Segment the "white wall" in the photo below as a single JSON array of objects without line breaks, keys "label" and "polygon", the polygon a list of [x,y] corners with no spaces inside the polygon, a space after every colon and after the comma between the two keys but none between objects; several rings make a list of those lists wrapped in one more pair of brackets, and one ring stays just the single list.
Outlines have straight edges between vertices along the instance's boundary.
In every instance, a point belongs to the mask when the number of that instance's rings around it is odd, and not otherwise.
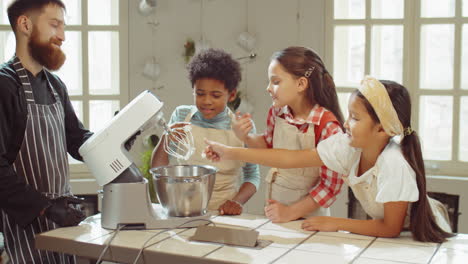
[{"label": "white wall", "polygon": [[[148,17],[142,16],[137,9],[139,1],[131,1],[129,5],[129,76],[130,98],[133,98],[143,90],[151,89],[165,102],[164,111],[167,119],[175,107],[181,104],[193,104],[192,90],[188,80],[182,55],[184,51],[183,45],[189,37],[196,41],[203,38],[209,42],[213,48],[222,48],[237,58],[249,55],[235,43],[240,32],[247,31],[257,37],[256,57],[253,61],[242,60],[243,80],[239,88],[253,106],[253,117],[259,132],[265,129],[267,111],[271,104],[271,99],[265,90],[267,82],[267,68],[272,52],[294,45],[310,46],[320,54],[324,54],[324,0],[301,0],[297,1],[267,0],[158,0],[155,13]],[[161,75],[157,81],[148,80],[141,74],[145,61],[152,56],[156,57],[161,67]],[[248,205],[248,211],[261,213],[263,209],[263,185]],[[159,25],[155,27],[147,23],[158,21]],[[262,178],[266,173],[266,169],[262,167]],[[164,85],[162,89],[157,88]]]}]

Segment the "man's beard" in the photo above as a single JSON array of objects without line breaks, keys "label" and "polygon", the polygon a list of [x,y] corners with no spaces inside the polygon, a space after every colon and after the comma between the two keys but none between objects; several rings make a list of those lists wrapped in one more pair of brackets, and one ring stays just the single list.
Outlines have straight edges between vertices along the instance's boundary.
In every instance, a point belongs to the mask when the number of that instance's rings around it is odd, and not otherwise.
[{"label": "man's beard", "polygon": [[66,57],[60,48],[53,46],[53,44],[61,45],[61,41],[54,37],[45,43],[40,41],[38,29],[34,28],[28,45],[29,51],[34,60],[35,60],[40,64],[51,71],[55,71],[61,68],[65,61]]}]

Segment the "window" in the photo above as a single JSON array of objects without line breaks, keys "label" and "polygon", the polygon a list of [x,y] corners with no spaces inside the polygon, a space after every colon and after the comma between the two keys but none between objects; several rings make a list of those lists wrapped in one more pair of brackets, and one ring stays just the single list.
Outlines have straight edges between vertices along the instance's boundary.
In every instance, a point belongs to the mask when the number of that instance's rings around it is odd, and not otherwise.
[{"label": "window", "polygon": [[[97,1],[85,0],[63,0],[67,8],[66,19],[66,39],[62,47],[67,57],[65,64],[56,74],[63,80],[66,85],[74,108],[77,115],[87,128],[93,131],[99,131],[113,116],[115,111],[128,102],[128,29],[127,0],[101,0]],[[2,11],[0,15],[0,58],[2,62],[9,60],[14,53],[15,47],[15,39],[10,27],[6,11],[9,0],[0,0],[0,6]],[[88,177],[86,166],[70,158],[71,170],[74,177]]]},{"label": "window", "polygon": [[343,112],[347,112],[347,100],[351,92],[357,88],[364,75],[371,75],[377,78],[393,80],[403,84],[411,92],[413,113],[412,126],[419,134],[421,138],[424,157],[428,174],[461,175],[468,169],[468,138],[463,136],[468,134],[468,0],[326,0],[326,42],[328,43],[326,53],[327,63],[332,70],[339,94],[340,102]]}]

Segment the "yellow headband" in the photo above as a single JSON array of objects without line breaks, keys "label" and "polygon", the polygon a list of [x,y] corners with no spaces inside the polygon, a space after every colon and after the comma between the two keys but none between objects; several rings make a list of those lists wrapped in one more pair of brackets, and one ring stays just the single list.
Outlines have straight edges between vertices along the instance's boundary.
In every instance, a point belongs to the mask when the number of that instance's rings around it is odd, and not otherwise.
[{"label": "yellow headband", "polygon": [[399,135],[404,136],[404,132],[403,127],[394,108],[388,93],[385,87],[381,82],[374,78],[367,75],[361,82],[359,90],[363,95],[369,102],[373,108],[379,119],[386,133],[391,136]]}]

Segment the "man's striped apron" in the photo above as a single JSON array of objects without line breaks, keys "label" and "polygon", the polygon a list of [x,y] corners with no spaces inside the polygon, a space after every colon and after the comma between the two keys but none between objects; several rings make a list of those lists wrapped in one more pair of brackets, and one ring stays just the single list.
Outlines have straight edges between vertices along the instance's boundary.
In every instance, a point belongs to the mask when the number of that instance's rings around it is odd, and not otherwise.
[{"label": "man's striped apron", "polygon": [[[28,113],[25,134],[20,150],[13,165],[19,179],[24,181],[43,194],[52,198],[64,195],[70,195],[69,170],[65,131],[65,114],[62,104],[58,95],[47,78],[48,85],[55,98],[55,103],[48,105],[35,104],[32,87],[26,71],[17,57],[14,57],[14,68],[20,79],[26,97]],[[58,226],[44,216],[39,216],[30,224],[24,228],[20,227],[3,210],[1,214],[2,220],[2,227],[5,238],[5,249],[12,263],[74,263],[76,257],[47,251],[36,250],[35,245],[35,234],[57,228]]]}]

